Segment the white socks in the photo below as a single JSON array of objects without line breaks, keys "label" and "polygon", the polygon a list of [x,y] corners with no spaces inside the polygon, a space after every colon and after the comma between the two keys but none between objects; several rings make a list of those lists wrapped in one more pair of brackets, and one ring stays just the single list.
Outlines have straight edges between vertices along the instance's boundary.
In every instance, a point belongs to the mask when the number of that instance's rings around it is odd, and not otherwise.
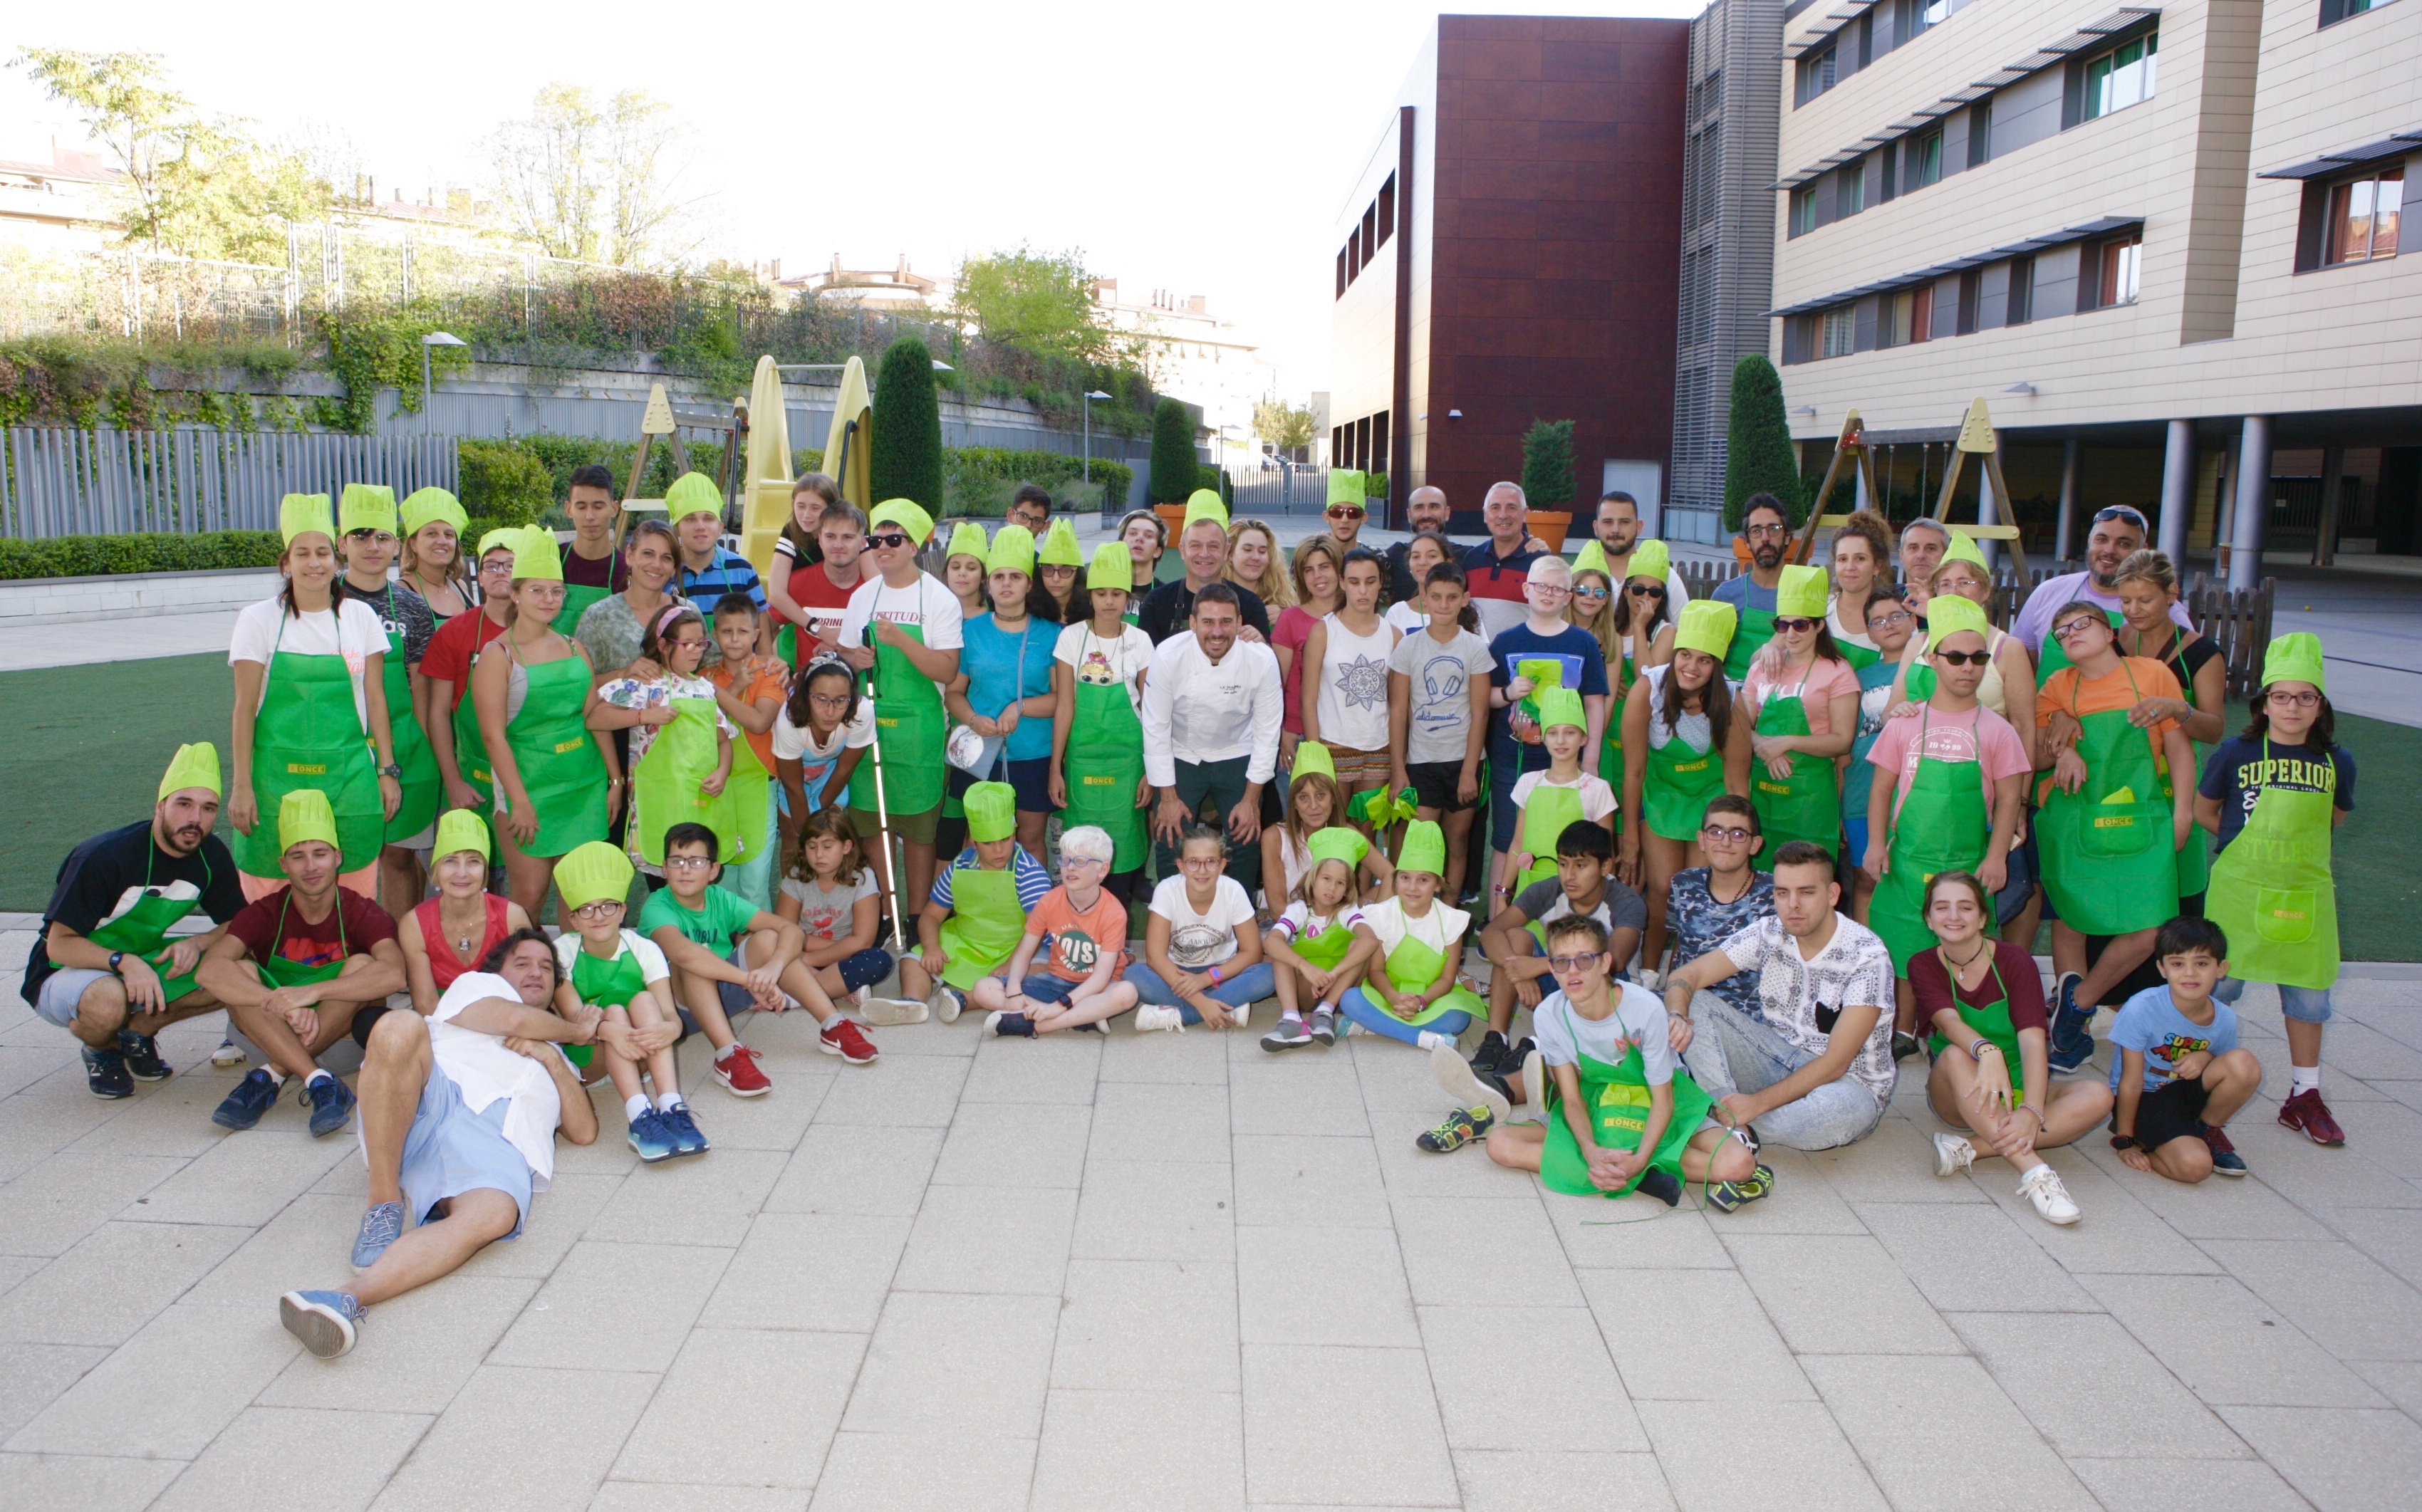
[{"label": "white socks", "polygon": [[2291,1065],[2291,1096],[2309,1091],[2319,1092],[2321,1081],[2321,1068],[2317,1065],[2309,1067]]},{"label": "white socks", "polygon": [[634,1095],[626,1099],[625,1105],[626,1122],[635,1122],[637,1118],[651,1110],[651,1105],[647,1096],[643,1094]]},{"label": "white socks", "polygon": [[685,1106],[684,1099],[678,1092],[661,1094],[656,1100],[656,1110],[661,1112],[667,1112]]},{"label": "white socks", "polygon": [[331,1078],[332,1074],[323,1068],[314,1070],[307,1079],[307,1087],[317,1083],[320,1079]]},{"label": "white socks", "polygon": [[1442,1046],[1449,1046],[1455,1043],[1454,1039],[1436,1032],[1423,1031],[1420,1032],[1417,1042],[1418,1047],[1425,1051],[1433,1050]]}]

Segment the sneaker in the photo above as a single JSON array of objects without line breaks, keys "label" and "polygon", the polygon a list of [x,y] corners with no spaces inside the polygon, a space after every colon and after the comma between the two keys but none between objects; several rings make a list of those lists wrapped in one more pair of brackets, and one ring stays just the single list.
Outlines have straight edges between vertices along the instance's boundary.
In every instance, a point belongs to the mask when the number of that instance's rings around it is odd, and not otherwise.
[{"label": "sneaker", "polygon": [[1455,1037],[1432,1031],[1420,1031],[1416,1037],[1417,1047],[1425,1051],[1434,1051],[1441,1047],[1454,1050],[1457,1043]]},{"label": "sneaker", "polygon": [[1750,1203],[1769,1195],[1772,1189],[1774,1177],[1771,1169],[1760,1163],[1750,1177],[1738,1181],[1727,1181],[1716,1184],[1707,1193],[1708,1204],[1721,1211],[1730,1213]]},{"label": "sneaker", "polygon": [[2249,1173],[2246,1163],[2237,1151],[2221,1126],[2205,1126],[2202,1135],[2210,1151],[2214,1173],[2230,1177],[2241,1177]]},{"label": "sneaker", "polygon": [[211,1062],[215,1068],[228,1069],[244,1065],[247,1058],[247,1052],[233,1042],[231,1038],[228,1038],[212,1053]]},{"label": "sneaker", "polygon": [[1429,1056],[1435,1081],[1461,1108],[1480,1107],[1487,1109],[1494,1122],[1511,1122],[1513,1106],[1506,1081],[1497,1072],[1480,1072],[1463,1059],[1450,1040],[1432,1049]]},{"label": "sneaker", "polygon": [[1261,1039],[1260,1044],[1265,1050],[1274,1053],[1312,1044],[1313,1035],[1299,1017],[1282,1017],[1277,1026]]},{"label": "sneaker", "polygon": [[671,1128],[657,1111],[649,1109],[629,1123],[628,1139],[631,1147],[644,1163],[655,1163],[668,1159],[681,1153]]},{"label": "sneaker", "polygon": [[212,1122],[222,1127],[237,1131],[251,1130],[276,1102],[282,1084],[280,1075],[267,1067],[256,1067],[231,1090],[212,1115]]},{"label": "sneaker", "polygon": [[370,1205],[364,1214],[351,1257],[353,1268],[358,1272],[367,1270],[374,1265],[388,1247],[402,1235],[404,1223],[404,1210],[401,1202],[388,1202]]},{"label": "sneaker", "polygon": [[736,1097],[749,1098],[764,1095],[772,1085],[759,1067],[755,1051],[744,1043],[736,1042],[712,1063],[714,1079]]},{"label": "sneaker", "polygon": [[1335,1012],[1326,1009],[1317,1009],[1312,1016],[1309,1032],[1313,1039],[1324,1047],[1333,1046],[1338,1036]]},{"label": "sneaker", "polygon": [[1501,1060],[1496,1069],[1501,1078],[1507,1079],[1518,1074],[1530,1056],[1536,1048],[1535,1038],[1526,1036],[1514,1044]]},{"label": "sneaker", "polygon": [[1497,1071],[1501,1069],[1499,1062],[1510,1047],[1505,1036],[1492,1028],[1486,1032],[1476,1051],[1470,1059],[1470,1063],[1476,1071]]},{"label": "sneaker", "polygon": [[1001,1010],[989,1013],[984,1022],[984,1033],[989,1036],[1005,1037],[1035,1037],[1036,1032],[1031,1020],[1023,1013]]},{"label": "sneaker", "polygon": [[826,1053],[841,1057],[848,1064],[858,1065],[869,1064],[878,1059],[879,1051],[852,1020],[836,1015],[834,1020],[820,1032],[817,1045]]},{"label": "sneaker", "polygon": [[124,1056],[120,1052],[83,1047],[81,1053],[87,1075],[88,1090],[96,1096],[110,1099],[127,1098],[133,1096],[134,1087]]},{"label": "sneaker", "polygon": [[1176,1031],[1182,1032],[1185,1028],[1181,1012],[1175,1006],[1141,1005],[1136,1011],[1134,1029],[1138,1032],[1163,1031]]},{"label": "sneaker", "polygon": [[124,1060],[128,1074],[135,1080],[153,1082],[167,1079],[174,1072],[160,1059],[153,1036],[120,1031],[118,1036],[118,1048]]},{"label": "sneaker", "polygon": [[689,1108],[684,1103],[668,1110],[659,1110],[657,1116],[673,1140],[676,1154],[685,1156],[706,1153],[712,1146],[696,1123]]},{"label": "sneaker", "polygon": [[933,1017],[943,1023],[954,1023],[965,1009],[965,997],[945,984],[936,983],[925,1003]]},{"label": "sneaker", "polygon": [[1934,1155],[1934,1173],[1939,1177],[1947,1177],[1972,1168],[1975,1158],[1975,1150],[1970,1141],[1960,1135],[1937,1131],[1931,1137]]},{"label": "sneaker", "polygon": [[2282,1104],[2276,1120],[2282,1126],[2304,1133],[2315,1142],[2329,1147],[2342,1146],[2346,1142],[2344,1133],[2322,1100],[2318,1088],[2294,1094]]},{"label": "sneaker", "polygon": [[334,1073],[313,1079],[307,1084],[303,1096],[310,1107],[309,1130],[314,1138],[324,1137],[341,1130],[350,1119],[357,1098]]},{"label": "sneaker", "polygon": [[2091,1005],[2080,1006],[2075,998],[2083,978],[2078,972],[2062,973],[2054,992],[2054,1009],[2050,1039],[2049,1065],[2053,1074],[2073,1074],[2091,1060],[2094,1047],[2091,1026],[2096,1011]]},{"label": "sneaker", "polygon": [[867,1024],[877,1027],[889,1027],[922,1023],[929,1018],[929,1010],[925,1001],[868,996],[862,999],[860,1012]]},{"label": "sneaker", "polygon": [[1914,1035],[1896,1030],[1892,1033],[1892,1055],[1895,1062],[1906,1060],[1919,1053],[1923,1043]]},{"label": "sneaker", "polygon": [[2052,1224],[2066,1226],[2076,1223],[2083,1212],[2068,1192],[2060,1178],[2049,1164],[2038,1164],[2021,1176],[2017,1194],[2027,1197],[2039,1216]]},{"label": "sneaker", "polygon": [[1672,1173],[1652,1165],[1644,1172],[1634,1187],[1636,1191],[1659,1200],[1670,1207],[1677,1205],[1683,1192],[1683,1183]]},{"label": "sneaker", "polygon": [[338,1358],[351,1351],[357,1340],[357,1326],[366,1311],[353,1295],[338,1291],[291,1291],[280,1298],[280,1316],[284,1328],[298,1338],[312,1356],[322,1359]]},{"label": "sneaker", "polygon": [[1497,1121],[1494,1112],[1486,1105],[1454,1110],[1441,1124],[1417,1136],[1416,1148],[1431,1153],[1450,1153],[1485,1137]]}]

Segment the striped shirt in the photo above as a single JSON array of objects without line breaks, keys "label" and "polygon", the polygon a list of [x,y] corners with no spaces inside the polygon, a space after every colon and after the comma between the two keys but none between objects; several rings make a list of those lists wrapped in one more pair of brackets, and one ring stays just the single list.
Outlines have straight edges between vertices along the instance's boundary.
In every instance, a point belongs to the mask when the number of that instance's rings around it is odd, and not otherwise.
[{"label": "striped shirt", "polygon": [[693,571],[684,561],[678,570],[679,592],[698,605],[702,614],[712,617],[715,604],[727,592],[745,592],[760,611],[766,609],[767,602],[761,579],[753,566],[744,558],[717,544],[710,566],[701,571]]}]

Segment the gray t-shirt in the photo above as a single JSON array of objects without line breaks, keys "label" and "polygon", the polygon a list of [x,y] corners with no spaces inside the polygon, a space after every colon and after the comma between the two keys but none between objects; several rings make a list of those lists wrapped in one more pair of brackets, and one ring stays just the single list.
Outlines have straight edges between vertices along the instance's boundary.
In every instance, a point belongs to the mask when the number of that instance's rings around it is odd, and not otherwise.
[{"label": "gray t-shirt", "polygon": [[879,896],[872,873],[861,869],[855,881],[846,881],[828,890],[816,882],[788,875],[779,883],[782,894],[796,899],[800,905],[799,925],[811,945],[829,945],[847,938],[854,925],[854,910],[857,900]]},{"label": "gray t-shirt", "polygon": [[1638,985],[1618,980],[1611,985],[1618,995],[1613,1014],[1595,1021],[1577,1013],[1560,989],[1547,996],[1533,1014],[1533,1034],[1541,1061],[1548,1065],[1574,1065],[1579,1053],[1606,1063],[1619,1063],[1632,1047],[1641,1052],[1644,1079],[1652,1087],[1671,1082],[1676,1060],[1671,1047],[1667,1010],[1658,996]]},{"label": "gray t-shirt", "polygon": [[[1590,914],[1611,932],[1626,927],[1644,931],[1648,914],[1643,897],[1618,879],[1608,878],[1600,906]],[[1513,901],[1530,921],[1542,923],[1569,916],[1574,910],[1558,879],[1550,876],[1525,888]]]},{"label": "gray t-shirt", "polygon": [[1470,720],[1470,685],[1474,677],[1486,681],[1493,666],[1486,641],[1472,632],[1460,630],[1455,639],[1443,646],[1424,630],[1404,636],[1389,654],[1389,670],[1408,676],[1409,686],[1409,711],[1406,758],[1408,764],[1460,763],[1465,757]]}]

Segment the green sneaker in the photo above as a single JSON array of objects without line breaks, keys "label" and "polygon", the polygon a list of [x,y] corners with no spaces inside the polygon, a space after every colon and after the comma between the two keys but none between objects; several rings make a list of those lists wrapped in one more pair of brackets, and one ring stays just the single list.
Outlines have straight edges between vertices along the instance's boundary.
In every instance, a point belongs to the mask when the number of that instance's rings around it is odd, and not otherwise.
[{"label": "green sneaker", "polygon": [[1707,1199],[1709,1205],[1722,1211],[1732,1212],[1751,1202],[1766,1197],[1771,1192],[1774,1177],[1770,1168],[1759,1163],[1751,1176],[1742,1180],[1719,1183],[1708,1190]]},{"label": "green sneaker", "polygon": [[1417,1148],[1432,1153],[1450,1153],[1485,1136],[1497,1121],[1491,1110],[1485,1106],[1458,1109],[1439,1126],[1418,1136],[1416,1141]]}]

